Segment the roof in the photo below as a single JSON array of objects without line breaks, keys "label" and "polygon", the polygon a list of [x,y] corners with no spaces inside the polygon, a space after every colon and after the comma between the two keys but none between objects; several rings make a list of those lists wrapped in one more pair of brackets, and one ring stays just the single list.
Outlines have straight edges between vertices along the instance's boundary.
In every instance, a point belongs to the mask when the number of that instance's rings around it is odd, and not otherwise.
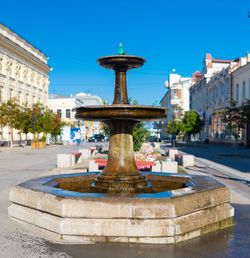
[{"label": "roof", "polygon": [[66,98],[73,98],[70,96],[68,96],[60,94],[49,94],[49,99],[53,99]]},{"label": "roof", "polygon": [[222,59],[218,59],[212,58],[212,62],[221,63],[230,63],[234,61],[232,60]]},{"label": "roof", "polygon": [[[38,52],[38,54],[42,55],[45,59],[49,59],[48,58],[40,49],[36,47],[31,43],[27,40],[16,33],[10,28],[4,24],[2,23],[0,23],[0,28],[3,27],[1,28],[7,31],[15,37],[22,42],[23,42],[29,45],[32,49],[34,51]],[[24,46],[19,45],[22,47]]]}]

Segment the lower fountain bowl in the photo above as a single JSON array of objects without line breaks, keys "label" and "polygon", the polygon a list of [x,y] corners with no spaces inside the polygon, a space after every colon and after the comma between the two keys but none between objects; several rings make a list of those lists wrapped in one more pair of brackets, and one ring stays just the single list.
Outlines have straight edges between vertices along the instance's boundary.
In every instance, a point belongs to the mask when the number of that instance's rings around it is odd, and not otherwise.
[{"label": "lower fountain bowl", "polygon": [[68,242],[75,243],[114,242],[139,243],[166,244],[181,242],[224,227],[231,226],[234,210],[229,203],[231,198],[229,189],[209,177],[192,175],[178,175],[150,172],[144,174],[152,184],[153,192],[136,194],[129,196],[111,195],[91,192],[91,185],[98,172],[74,174],[58,175],[29,180],[14,187],[10,193],[10,199],[12,203],[8,211],[10,217],[39,229],[39,231],[52,241],[62,243]]}]

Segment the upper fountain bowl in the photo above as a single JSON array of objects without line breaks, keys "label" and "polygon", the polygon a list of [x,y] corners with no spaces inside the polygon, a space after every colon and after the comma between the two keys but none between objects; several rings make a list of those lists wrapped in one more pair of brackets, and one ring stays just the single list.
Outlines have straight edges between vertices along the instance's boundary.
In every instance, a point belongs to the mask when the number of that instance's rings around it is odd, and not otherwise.
[{"label": "upper fountain bowl", "polygon": [[144,58],[130,55],[114,55],[110,56],[102,57],[96,60],[102,66],[106,68],[115,70],[120,69],[124,69],[126,70],[140,67],[141,66],[144,64],[145,60]]},{"label": "upper fountain bowl", "polygon": [[110,120],[123,120],[146,121],[152,121],[161,120],[166,117],[167,110],[165,108],[153,106],[131,105],[114,104],[112,105],[87,106],[75,108],[76,113],[75,117],[78,119],[97,120],[103,120],[101,121]]}]

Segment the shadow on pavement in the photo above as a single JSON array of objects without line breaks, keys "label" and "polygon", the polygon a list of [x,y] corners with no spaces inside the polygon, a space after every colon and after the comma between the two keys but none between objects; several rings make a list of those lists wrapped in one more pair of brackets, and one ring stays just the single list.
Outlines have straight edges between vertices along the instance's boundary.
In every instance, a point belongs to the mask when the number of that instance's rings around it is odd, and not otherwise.
[{"label": "shadow on pavement", "polygon": [[239,178],[223,175],[219,175],[221,174],[211,172],[211,169],[208,173],[204,167],[199,168],[198,166],[193,166],[195,167],[190,167],[192,172],[193,171],[204,173],[202,174],[212,175],[217,178],[225,179],[238,182],[243,183],[250,186],[250,180],[246,180]]},{"label": "shadow on pavement", "polygon": [[189,145],[182,144],[178,144],[177,148],[181,151],[185,152],[186,153],[194,155],[197,157],[207,159],[222,165],[228,166],[229,167],[240,171],[246,173],[250,173],[250,149],[243,147],[240,146],[236,148],[235,146],[230,145],[208,144],[210,145],[200,144],[192,144],[194,145],[188,144]]}]

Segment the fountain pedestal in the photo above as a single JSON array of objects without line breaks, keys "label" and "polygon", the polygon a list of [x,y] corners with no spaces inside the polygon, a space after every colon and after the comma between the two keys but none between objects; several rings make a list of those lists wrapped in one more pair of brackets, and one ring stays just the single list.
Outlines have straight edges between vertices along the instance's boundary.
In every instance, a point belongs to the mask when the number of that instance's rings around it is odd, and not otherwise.
[{"label": "fountain pedestal", "polygon": [[109,125],[110,131],[109,155],[106,167],[96,179],[93,185],[93,191],[102,192],[129,193],[147,191],[151,190],[144,175],[142,175],[136,166],[133,148],[133,138],[132,134],[136,122],[134,121],[114,120],[107,123]]}]

